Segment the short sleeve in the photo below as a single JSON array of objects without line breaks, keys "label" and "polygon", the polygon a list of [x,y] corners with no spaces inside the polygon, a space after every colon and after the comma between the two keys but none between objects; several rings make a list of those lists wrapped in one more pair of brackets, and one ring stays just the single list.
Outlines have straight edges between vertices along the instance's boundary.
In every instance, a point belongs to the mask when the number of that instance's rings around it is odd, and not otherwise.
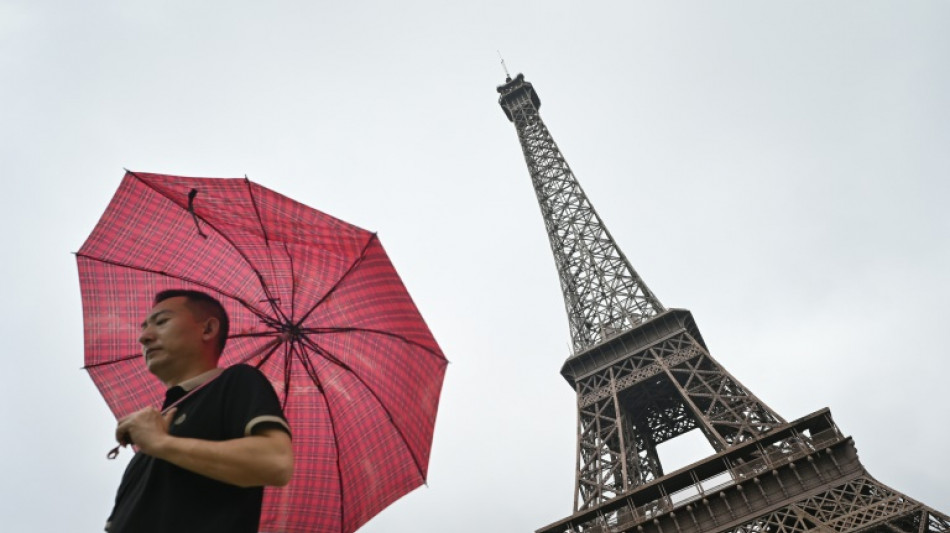
[{"label": "short sleeve", "polygon": [[265,429],[277,428],[291,434],[291,430],[282,411],[279,399],[267,378],[257,369],[247,365],[235,365],[225,370],[219,379],[223,377],[225,388],[225,422],[229,433],[237,437],[253,435]]}]

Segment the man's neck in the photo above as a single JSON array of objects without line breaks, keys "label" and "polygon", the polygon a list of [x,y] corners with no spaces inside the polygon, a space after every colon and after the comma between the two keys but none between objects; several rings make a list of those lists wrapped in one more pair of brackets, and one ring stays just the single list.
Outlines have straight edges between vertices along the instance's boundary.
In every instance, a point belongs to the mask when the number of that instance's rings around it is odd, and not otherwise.
[{"label": "man's neck", "polygon": [[216,365],[209,363],[186,370],[178,375],[162,380],[167,389],[177,386],[181,386],[203,375],[208,372],[217,369]]}]

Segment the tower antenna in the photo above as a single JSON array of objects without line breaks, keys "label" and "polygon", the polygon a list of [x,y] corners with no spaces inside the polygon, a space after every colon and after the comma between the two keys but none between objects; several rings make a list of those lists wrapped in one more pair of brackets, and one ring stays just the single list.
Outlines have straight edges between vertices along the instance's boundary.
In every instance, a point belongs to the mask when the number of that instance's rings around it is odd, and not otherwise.
[{"label": "tower antenna", "polygon": [[501,63],[502,66],[506,76],[506,82],[510,82],[511,80],[510,74],[508,70],[505,62],[502,55],[501,56],[500,50],[496,50],[498,53]]}]

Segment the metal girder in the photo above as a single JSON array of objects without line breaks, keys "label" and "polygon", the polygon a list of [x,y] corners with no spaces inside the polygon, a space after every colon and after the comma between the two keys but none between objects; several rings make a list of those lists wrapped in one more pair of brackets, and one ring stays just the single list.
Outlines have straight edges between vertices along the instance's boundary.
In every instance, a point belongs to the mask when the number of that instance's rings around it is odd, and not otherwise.
[{"label": "metal girder", "polygon": [[873,532],[880,533],[950,533],[950,518],[882,484],[870,476],[861,464],[851,439],[841,434],[825,409],[710,457],[706,460],[662,477],[610,500],[538,530],[538,533],[843,533]]},{"label": "metal girder", "polygon": [[661,477],[664,469],[656,452],[656,445],[696,428],[700,428],[714,449],[719,451],[744,442],[785,423],[783,419],[752,394],[737,380],[722,368],[694,338],[684,330],[632,353],[601,369],[576,381],[578,399],[579,449],[575,510],[587,509]]},{"label": "metal girder", "polygon": [[632,267],[612,238],[580,186],[538,113],[540,101],[530,84],[520,74],[499,88],[500,102],[506,114],[515,125],[541,211],[554,257],[565,302],[574,350],[579,351],[635,326],[665,309]]}]

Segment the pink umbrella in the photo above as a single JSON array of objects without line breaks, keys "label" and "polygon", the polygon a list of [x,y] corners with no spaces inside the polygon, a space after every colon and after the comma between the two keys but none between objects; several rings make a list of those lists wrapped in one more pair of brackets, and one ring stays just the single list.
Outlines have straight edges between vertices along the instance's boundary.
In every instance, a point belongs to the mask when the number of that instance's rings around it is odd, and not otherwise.
[{"label": "pink umbrella", "polygon": [[111,203],[77,255],[84,313],[85,367],[117,418],[149,405],[160,406],[165,387],[145,369],[137,340],[141,322],[157,292],[175,287],[205,290],[223,302],[231,318],[231,335],[219,365],[246,363],[257,367],[272,381],[292,428],[296,461],[294,478],[287,487],[266,489],[260,531],[351,533],[398,498],[425,482],[433,431],[446,360],[375,235],[299,203],[245,179],[194,178],[127,172]]}]

